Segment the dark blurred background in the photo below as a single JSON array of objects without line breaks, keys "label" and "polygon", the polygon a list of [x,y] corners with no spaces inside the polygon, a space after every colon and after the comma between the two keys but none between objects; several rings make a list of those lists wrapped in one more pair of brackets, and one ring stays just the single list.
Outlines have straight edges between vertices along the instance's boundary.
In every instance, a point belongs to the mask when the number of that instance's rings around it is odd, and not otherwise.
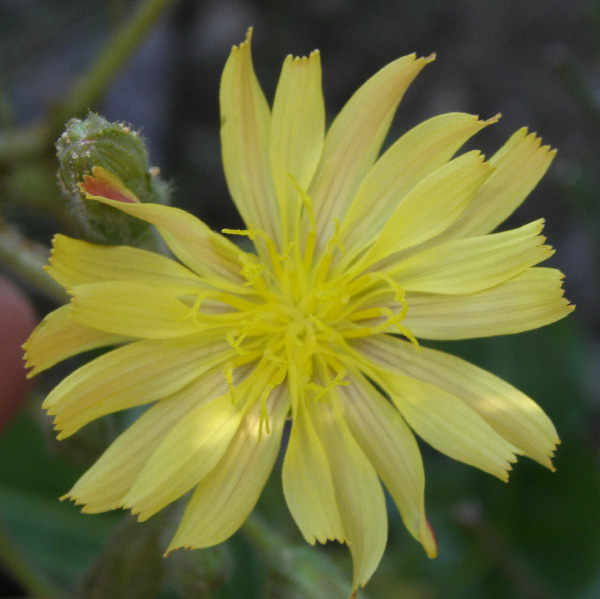
[{"label": "dark blurred background", "polygon": [[[578,308],[567,321],[517,336],[443,344],[444,349],[465,357],[508,380],[538,401],[553,419],[562,439],[554,473],[521,459],[507,485],[425,449],[428,510],[439,540],[440,558],[431,562],[408,536],[390,504],[390,543],[382,563],[367,589],[368,596],[395,599],[563,598],[594,599],[600,596],[600,301],[599,259],[600,223],[600,2],[596,0],[495,0],[420,1],[298,0],[294,2],[238,0],[178,1],[167,11],[95,105],[89,105],[110,120],[125,121],[142,130],[150,145],[152,160],[174,186],[173,204],[187,208],[217,229],[236,226],[238,218],[227,193],[220,161],[218,95],[220,75],[232,45],[243,41],[247,27],[254,26],[253,51],[256,72],[270,101],[286,54],[306,55],[316,47],[322,51],[324,93],[329,121],[367,77],[392,60],[410,52],[438,54],[407,92],[391,130],[390,141],[425,118],[447,111],[466,111],[487,118],[501,111],[502,120],[479,135],[471,145],[490,155],[519,127],[528,126],[559,152],[548,174],[506,227],[546,217],[546,234],[557,251],[550,264],[566,272],[566,293]],[[74,79],[82,73],[138,2],[119,0],[0,0],[0,124],[4,128],[22,127],[45,119],[63,100]],[[115,518],[79,516],[76,508],[56,503],[84,466],[56,456],[40,428],[39,401],[33,398],[29,409],[0,439],[0,521],[30,560],[49,577],[73,589],[105,544]],[[33,158],[0,163],[0,196],[7,219],[44,244],[64,224],[51,216],[48,203],[61,201],[54,180],[55,164],[51,146]],[[277,597],[265,582],[269,575],[248,557],[252,565],[236,567],[215,597]],[[279,529],[295,542],[300,537],[284,507],[277,470],[258,509]],[[327,551],[347,573],[350,561],[347,551],[328,546]],[[167,589],[161,597],[189,596]],[[4,597],[19,591],[7,582]],[[254,582],[244,585],[250,566]]]}]

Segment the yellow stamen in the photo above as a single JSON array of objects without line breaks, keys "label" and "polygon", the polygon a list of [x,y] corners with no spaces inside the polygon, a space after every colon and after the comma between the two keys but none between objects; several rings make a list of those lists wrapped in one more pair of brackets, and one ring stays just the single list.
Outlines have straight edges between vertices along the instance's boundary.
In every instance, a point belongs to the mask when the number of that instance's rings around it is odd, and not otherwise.
[{"label": "yellow stamen", "polygon": [[316,231],[316,221],[313,208],[313,204],[311,199],[309,195],[303,190],[292,175],[288,173],[292,183],[299,193],[303,204],[308,214],[310,223],[310,231]]},{"label": "yellow stamen", "polygon": [[331,246],[331,251],[333,250],[333,246],[337,246],[340,250],[343,257],[346,253],[345,247],[343,243],[340,238],[340,223],[338,218],[334,218],[335,228],[335,233],[328,242],[328,247]]},{"label": "yellow stamen", "polygon": [[239,258],[243,265],[243,266],[240,272],[246,279],[246,283],[244,283],[244,286],[256,286],[256,285],[260,278],[262,273],[262,265],[254,261],[246,254],[240,254]]},{"label": "yellow stamen", "polygon": [[271,347],[267,347],[263,352],[264,358],[270,361],[285,367],[287,368],[290,364],[289,360],[287,360],[275,354]]},{"label": "yellow stamen", "polygon": [[387,283],[392,289],[395,293],[394,300],[404,304],[405,298],[405,292],[403,288],[390,276],[386,273],[382,272],[374,272],[369,274],[370,278],[377,280],[381,280]]},{"label": "yellow stamen", "polygon": [[367,320],[371,319],[378,318],[385,315],[381,307],[375,307],[354,312],[349,316],[349,320],[354,321]]},{"label": "yellow stamen", "polygon": [[198,312],[200,308],[202,301],[207,298],[210,294],[209,292],[199,293],[189,313],[185,316],[179,319],[178,322],[181,322],[191,317],[198,326],[204,326],[198,319]]},{"label": "yellow stamen", "polygon": [[333,259],[333,253],[336,246],[344,256],[345,254],[345,248],[339,236],[340,230],[339,220],[334,218],[335,228],[335,232],[327,243],[325,252],[320,261],[316,271],[316,275],[314,278],[313,285],[317,286],[323,283],[328,275],[330,266]]},{"label": "yellow stamen", "polygon": [[226,339],[232,348],[233,347],[241,356],[247,353],[247,350],[240,349],[240,345],[245,338],[248,332],[241,332],[236,329],[228,331],[225,335]]},{"label": "yellow stamen", "polygon": [[[309,230],[306,237],[304,253],[302,260],[302,264],[305,272],[309,271],[312,265],[312,263],[316,241],[316,220],[312,201],[310,197],[299,185],[292,175],[290,174],[290,178],[294,186],[297,190],[300,196],[305,212],[308,216],[309,222]],[[299,237],[301,226],[301,220],[300,218],[296,228],[296,237]]]},{"label": "yellow stamen", "polygon": [[347,373],[345,369],[341,368],[336,375],[334,379],[325,386],[320,385],[314,382],[309,383],[305,386],[306,390],[314,391],[315,395],[312,400],[316,402],[327,396],[336,386],[349,386],[351,382],[343,380]]},{"label": "yellow stamen", "polygon": [[332,302],[337,300],[343,304],[347,304],[350,300],[350,296],[341,289],[337,288],[334,289],[318,291],[314,293],[315,298],[321,303],[326,303]]},{"label": "yellow stamen", "polygon": [[244,311],[256,309],[257,305],[252,302],[230,294],[224,292],[220,292],[216,295],[216,299],[240,311]]},{"label": "yellow stamen", "polygon": [[250,225],[248,229],[233,229],[225,228],[221,230],[222,233],[231,235],[244,236],[248,237],[250,240],[254,240],[258,232],[257,230]]},{"label": "yellow stamen", "polygon": [[232,405],[235,404],[235,392],[233,382],[233,366],[231,362],[225,365],[224,374],[229,388],[229,392],[231,397],[231,401]]}]

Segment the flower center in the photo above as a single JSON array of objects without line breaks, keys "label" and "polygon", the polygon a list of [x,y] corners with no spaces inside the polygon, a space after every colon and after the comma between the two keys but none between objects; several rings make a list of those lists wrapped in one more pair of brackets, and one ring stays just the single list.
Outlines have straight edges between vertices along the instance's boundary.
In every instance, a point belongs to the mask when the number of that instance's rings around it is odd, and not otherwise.
[{"label": "flower center", "polygon": [[[226,365],[224,374],[229,384],[232,401],[236,401],[235,369],[245,364],[252,365],[252,370],[244,380],[243,394],[248,402],[261,401],[261,435],[263,423],[268,433],[267,399],[274,389],[287,379],[293,412],[300,401],[327,400],[335,386],[350,384],[345,380],[346,368],[351,364],[361,369],[365,362],[352,347],[351,340],[390,331],[403,334],[416,344],[414,337],[400,324],[406,315],[407,307],[401,286],[386,273],[372,272],[365,273],[352,269],[332,268],[335,253],[346,254],[339,236],[339,223],[335,220],[335,229],[330,239],[317,252],[315,222],[310,198],[300,190],[302,198],[305,230],[298,224],[287,246],[280,253],[274,240],[264,231],[250,227],[245,230],[223,229],[224,234],[247,236],[257,248],[257,255],[240,251],[241,273],[246,280],[236,292],[216,292],[214,298],[223,303],[228,310],[213,317],[214,326],[224,333],[225,338],[238,355]],[[211,321],[197,304],[193,310],[201,326]]]}]

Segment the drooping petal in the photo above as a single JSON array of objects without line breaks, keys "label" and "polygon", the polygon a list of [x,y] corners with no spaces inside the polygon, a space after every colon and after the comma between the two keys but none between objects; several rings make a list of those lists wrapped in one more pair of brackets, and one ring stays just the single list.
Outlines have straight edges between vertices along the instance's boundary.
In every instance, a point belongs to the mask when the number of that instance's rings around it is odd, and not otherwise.
[{"label": "drooping petal", "polygon": [[315,50],[309,57],[295,58],[288,56],[284,62],[273,105],[270,134],[269,153],[271,167],[282,224],[282,245],[284,249],[292,238],[291,231],[299,225],[298,219],[302,202],[295,184],[305,191],[309,187],[323,148],[325,125],[325,112],[321,84],[321,71],[320,54]]},{"label": "drooping petal", "polygon": [[195,320],[192,308],[164,290],[148,284],[125,281],[107,281],[77,286],[69,290],[72,296],[70,315],[74,322],[110,333],[148,339],[161,339],[195,334],[202,330],[201,325]]},{"label": "drooping petal", "polygon": [[126,203],[88,194],[88,200],[97,201],[118,209],[130,215],[155,225],[168,247],[179,260],[194,272],[207,277],[214,276],[237,283],[244,283],[245,279],[240,275],[241,265],[238,257],[242,251],[223,236],[209,229],[202,221],[186,211],[174,207],[148,203]]},{"label": "drooping petal", "polygon": [[190,412],[199,406],[225,393],[228,387],[222,369],[216,368],[196,379],[182,389],[152,406],[115,440],[92,467],[81,477],[65,497],[74,500],[77,505],[83,505],[82,511],[86,513],[98,513],[120,507],[123,499],[150,457],[175,425]]},{"label": "drooping petal", "polygon": [[333,218],[343,219],[358,188],[366,174],[375,162],[397,107],[406,89],[422,69],[434,57],[417,59],[414,54],[400,58],[384,67],[359,88],[337,116],[327,134],[321,160],[309,190],[314,205],[317,227],[321,243],[329,239],[333,230]]},{"label": "drooping petal", "polygon": [[55,415],[55,428],[59,430],[58,439],[67,437],[92,420],[106,414],[151,402],[166,397],[184,386],[214,366],[225,362],[236,354],[227,341],[212,339],[205,333],[175,339],[138,341],[113,350],[84,365],[63,380],[47,397],[43,405],[50,415]]},{"label": "drooping petal", "polygon": [[210,473],[199,482],[187,506],[181,522],[167,552],[183,547],[202,548],[218,544],[230,537],[241,525],[253,509],[275,463],[279,450],[282,432],[289,406],[287,391],[282,385],[271,393],[265,405],[269,416],[269,431],[265,431],[265,422],[261,420],[261,405],[258,401],[245,416],[223,457]]},{"label": "drooping petal", "polygon": [[406,294],[408,311],[402,324],[408,328],[417,338],[438,339],[464,339],[517,333],[541,327],[561,319],[575,309],[563,296],[562,282],[563,276],[561,272],[555,269],[534,267],[494,287],[476,293],[460,295],[445,295],[410,292]]},{"label": "drooping petal", "polygon": [[358,263],[364,268],[390,255],[428,240],[442,232],[456,220],[482,184],[490,175],[493,170],[478,151],[472,151],[458,157],[437,169],[416,184],[406,195],[389,218],[365,257]]},{"label": "drooping petal", "polygon": [[497,433],[533,459],[552,469],[551,457],[559,440],[553,424],[540,407],[527,396],[503,380],[484,370],[459,358],[440,351],[421,347],[417,351],[413,344],[388,335],[380,335],[365,339],[357,340],[353,345],[379,365],[393,373],[418,379],[444,389],[459,398],[491,425]]},{"label": "drooping petal", "polygon": [[269,149],[270,111],[253,69],[251,53],[251,30],[249,30],[245,41],[238,46],[233,48],[223,71],[220,90],[222,156],[225,174],[231,195],[241,215],[248,227],[252,226],[265,232],[276,242],[279,238],[279,224],[278,207],[270,168]]},{"label": "drooping petal", "polygon": [[231,394],[227,392],[221,396],[209,402],[201,404],[174,425],[150,457],[123,499],[123,507],[131,509],[133,514],[137,514],[140,521],[145,520],[190,490],[216,466],[226,451],[243,417],[243,402],[232,403]]},{"label": "drooping petal", "polygon": [[507,482],[512,462],[516,461],[516,455],[522,452],[500,436],[481,416],[455,396],[441,388],[416,379],[405,377],[382,375],[386,390],[402,415],[414,431],[428,443],[438,450],[453,458],[492,474]]},{"label": "drooping petal", "polygon": [[108,333],[77,324],[70,317],[71,305],[67,304],[48,314],[36,328],[23,346],[27,368],[33,367],[27,376],[31,377],[74,355],[98,348],[113,345],[117,345],[131,340],[130,337]]},{"label": "drooping petal", "polygon": [[509,279],[549,257],[554,253],[550,246],[542,245],[545,240],[540,234],[543,227],[543,219],[513,230],[494,234],[455,240],[437,245],[409,257],[387,271],[406,291],[413,291],[448,294],[459,294],[472,293],[492,287]]},{"label": "drooping petal", "polygon": [[330,466],[343,529],[353,559],[353,590],[365,585],[380,562],[387,540],[387,516],[383,491],[374,469],[344,422],[339,406],[333,406],[325,401],[317,401],[310,405],[316,430],[325,450]]},{"label": "drooping petal", "polygon": [[121,280],[140,282],[170,291],[172,295],[191,294],[207,287],[197,275],[173,260],[156,253],[128,246],[106,246],[93,244],[58,234],[53,237],[53,248],[49,265],[46,269],[50,276],[66,289],[82,284]]},{"label": "drooping petal", "polygon": [[324,543],[328,540],[344,541],[345,537],[336,500],[331,468],[321,441],[314,428],[310,413],[305,406],[303,401],[299,401],[294,415],[292,428],[284,460],[282,473],[283,489],[288,508],[307,542],[311,544]]},{"label": "drooping petal", "polygon": [[437,545],[433,533],[425,515],[424,496],[425,479],[420,451],[412,432],[395,408],[358,372],[352,372],[352,385],[338,389],[344,408],[344,418],[352,433],[390,493],[400,512],[407,529],[423,546],[429,557],[435,557],[437,553]]},{"label": "drooping petal", "polygon": [[346,248],[347,260],[349,260],[375,239],[406,193],[420,180],[450,160],[455,153],[468,139],[493,121],[480,121],[476,116],[463,113],[448,113],[431,118],[411,129],[392,145],[377,161],[365,177],[342,224],[340,237]]},{"label": "drooping petal", "polygon": [[489,161],[496,169],[493,174],[481,187],[458,221],[445,234],[445,238],[455,238],[482,235],[490,232],[507,219],[531,192],[548,169],[557,152],[548,146],[541,146],[541,139],[534,133],[528,133],[526,128],[522,128],[513,134],[500,150]]}]

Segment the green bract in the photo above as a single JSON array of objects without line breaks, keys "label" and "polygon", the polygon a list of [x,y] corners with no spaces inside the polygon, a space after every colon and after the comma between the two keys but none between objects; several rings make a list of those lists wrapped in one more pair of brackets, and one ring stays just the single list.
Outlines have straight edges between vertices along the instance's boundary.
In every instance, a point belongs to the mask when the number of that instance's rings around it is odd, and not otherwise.
[{"label": "green bract", "polygon": [[150,167],[148,152],[143,137],[124,123],[111,123],[98,114],[90,113],[84,120],[72,119],[67,123],[66,129],[57,142],[57,155],[59,162],[58,179],[71,208],[90,239],[102,242],[112,242],[139,243],[148,233],[150,228],[148,224],[124,214],[116,209],[86,200],[78,185],[87,174],[91,174],[93,167],[100,166],[119,177],[123,182],[141,201],[163,204],[168,203],[169,193],[168,185],[158,177],[158,170]]}]

